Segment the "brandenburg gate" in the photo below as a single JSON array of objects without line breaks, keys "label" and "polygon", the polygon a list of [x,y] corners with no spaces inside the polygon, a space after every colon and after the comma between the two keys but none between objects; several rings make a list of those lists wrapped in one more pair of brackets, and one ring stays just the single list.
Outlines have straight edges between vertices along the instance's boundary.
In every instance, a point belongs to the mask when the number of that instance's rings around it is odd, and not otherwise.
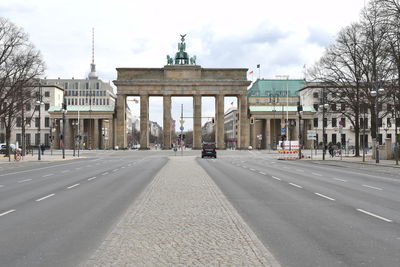
[{"label": "brandenburg gate", "polygon": [[217,148],[225,149],[224,136],[224,96],[231,96],[237,97],[239,119],[237,132],[238,148],[247,149],[249,145],[249,125],[247,95],[247,87],[251,84],[247,79],[247,69],[241,68],[203,68],[196,64],[196,56],[190,58],[185,50],[186,46],[184,39],[185,35],[181,35],[181,41],[178,45],[178,51],[174,58],[167,56],[167,65],[162,68],[117,68],[117,80],[113,81],[117,87],[116,118],[116,145],[120,148],[127,148],[126,115],[127,96],[140,96],[140,149],[147,149],[149,145],[149,96],[163,96],[163,129],[164,149],[171,149],[171,133],[171,97],[178,96],[193,96],[193,149],[201,148],[202,139],[201,126],[202,117],[201,106],[201,96],[215,96],[215,137]]}]

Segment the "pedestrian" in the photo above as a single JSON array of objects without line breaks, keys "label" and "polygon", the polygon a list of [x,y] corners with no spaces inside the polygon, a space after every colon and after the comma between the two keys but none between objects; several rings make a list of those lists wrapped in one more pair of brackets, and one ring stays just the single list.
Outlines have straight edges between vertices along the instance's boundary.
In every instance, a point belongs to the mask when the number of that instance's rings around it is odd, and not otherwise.
[{"label": "pedestrian", "polygon": [[42,143],[40,147],[41,149],[42,155],[44,155],[45,147],[44,143],[43,145]]},{"label": "pedestrian", "polygon": [[332,158],[334,154],[334,148],[332,144],[333,143],[329,143],[328,147],[329,153],[331,156]]}]

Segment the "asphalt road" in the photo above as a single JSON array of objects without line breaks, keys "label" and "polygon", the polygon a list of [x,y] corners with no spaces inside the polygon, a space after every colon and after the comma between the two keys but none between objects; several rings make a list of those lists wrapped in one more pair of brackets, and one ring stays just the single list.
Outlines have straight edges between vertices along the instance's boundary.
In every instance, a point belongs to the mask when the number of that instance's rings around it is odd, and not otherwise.
[{"label": "asphalt road", "polygon": [[400,266],[400,173],[385,174],[371,170],[364,170],[320,164],[303,161],[278,161],[266,155],[251,153],[242,153],[238,156],[232,155],[216,159],[197,159],[264,244],[283,266]]},{"label": "asphalt road", "polygon": [[[204,168],[261,241],[283,266],[400,266],[400,173],[396,169],[362,168],[358,165],[329,163],[302,161],[280,161],[267,154],[244,151],[218,151],[218,159],[197,159],[198,163]],[[1,164],[0,171],[0,266],[76,266],[88,259],[97,248],[128,208],[146,187],[171,156],[176,155],[171,151],[148,151],[144,152],[125,151],[88,152],[88,158],[75,161],[53,162],[29,162],[11,165]],[[183,155],[200,155],[198,151],[185,151]]]},{"label": "asphalt road", "polygon": [[0,266],[76,266],[89,258],[126,210],[150,182],[161,167],[168,161],[164,155],[144,157],[140,154],[122,152],[115,152],[101,153],[90,158],[77,161],[32,163],[22,164],[17,168],[3,168],[0,175]]}]

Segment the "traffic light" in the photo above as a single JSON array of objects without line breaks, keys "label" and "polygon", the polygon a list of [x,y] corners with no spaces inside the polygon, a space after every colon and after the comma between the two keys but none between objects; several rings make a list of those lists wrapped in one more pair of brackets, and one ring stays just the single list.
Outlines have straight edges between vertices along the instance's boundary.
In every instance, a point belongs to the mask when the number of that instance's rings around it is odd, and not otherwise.
[{"label": "traffic light", "polygon": [[215,117],[212,117],[211,119],[211,123],[214,124],[215,122]]},{"label": "traffic light", "polygon": [[254,124],[255,122],[255,118],[254,117],[250,117],[250,124]]},{"label": "traffic light", "polygon": [[67,109],[67,105],[64,101],[62,104],[62,108],[65,112]]}]

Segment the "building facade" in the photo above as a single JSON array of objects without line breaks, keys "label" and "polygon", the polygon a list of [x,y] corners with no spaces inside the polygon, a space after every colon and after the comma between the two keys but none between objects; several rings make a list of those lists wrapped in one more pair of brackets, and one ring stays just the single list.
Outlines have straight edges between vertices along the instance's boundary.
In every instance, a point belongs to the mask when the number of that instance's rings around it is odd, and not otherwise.
[{"label": "building facade", "polygon": [[237,139],[238,117],[237,108],[235,107],[231,107],[225,112],[224,116],[224,120],[225,140],[226,148],[229,149],[236,149],[237,145]]},{"label": "building facade", "polygon": [[313,129],[313,119],[316,112],[312,106],[302,104],[302,112],[298,111],[299,100],[298,91],[306,85],[305,80],[273,79],[257,79],[251,86],[248,91],[248,99],[250,115],[250,144],[253,148],[268,149],[276,149],[279,141],[283,140],[300,141],[300,144],[309,148],[312,144],[304,138],[307,131]]}]

